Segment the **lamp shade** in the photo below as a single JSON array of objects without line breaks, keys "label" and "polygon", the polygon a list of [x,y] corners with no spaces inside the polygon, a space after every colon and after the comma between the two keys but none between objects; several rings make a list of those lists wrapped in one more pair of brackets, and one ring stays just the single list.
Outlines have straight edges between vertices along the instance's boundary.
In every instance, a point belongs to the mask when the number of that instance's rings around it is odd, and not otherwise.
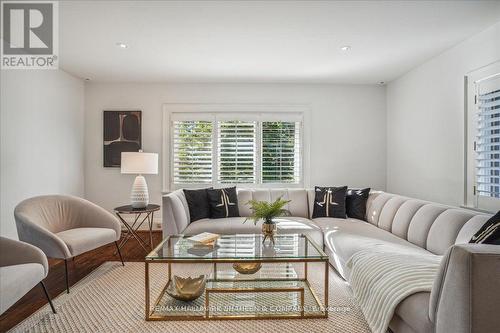
[{"label": "lamp shade", "polygon": [[122,152],[121,157],[121,174],[158,174],[158,153],[131,152]]}]

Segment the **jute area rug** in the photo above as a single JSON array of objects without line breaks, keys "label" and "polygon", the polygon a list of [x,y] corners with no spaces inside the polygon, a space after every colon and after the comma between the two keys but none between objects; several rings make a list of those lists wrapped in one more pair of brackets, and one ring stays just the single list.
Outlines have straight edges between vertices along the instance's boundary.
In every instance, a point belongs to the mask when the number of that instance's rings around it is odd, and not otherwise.
[{"label": "jute area rug", "polygon": [[[283,333],[314,332],[343,333],[361,333],[370,331],[360,309],[356,304],[348,284],[340,278],[334,270],[330,268],[329,300],[330,308],[328,319],[237,320],[197,321],[180,321],[146,322],[144,318],[144,263],[136,262],[127,262],[123,268],[119,262],[106,262],[71,288],[71,294],[62,293],[53,300],[58,314],[53,315],[48,304],[13,328],[10,332],[149,332],[196,333],[257,333],[264,332]],[[167,270],[166,264],[155,264],[151,266],[151,283],[154,300],[163,286]],[[309,275],[312,285],[318,288],[318,294],[323,294],[321,287],[322,267],[316,268],[310,266]],[[191,265],[174,265],[174,273],[178,275],[197,274],[189,270],[201,268]]]}]

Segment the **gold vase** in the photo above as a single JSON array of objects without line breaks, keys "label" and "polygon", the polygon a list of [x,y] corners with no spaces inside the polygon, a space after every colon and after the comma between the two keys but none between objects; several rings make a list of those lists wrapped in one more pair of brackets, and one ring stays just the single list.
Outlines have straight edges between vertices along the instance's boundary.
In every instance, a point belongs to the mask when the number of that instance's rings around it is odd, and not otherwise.
[{"label": "gold vase", "polygon": [[270,223],[266,222],[262,224],[262,232],[264,237],[263,238],[263,244],[265,243],[266,239],[269,239],[272,244],[274,245],[275,243],[274,235],[276,234],[277,226],[275,223]]}]

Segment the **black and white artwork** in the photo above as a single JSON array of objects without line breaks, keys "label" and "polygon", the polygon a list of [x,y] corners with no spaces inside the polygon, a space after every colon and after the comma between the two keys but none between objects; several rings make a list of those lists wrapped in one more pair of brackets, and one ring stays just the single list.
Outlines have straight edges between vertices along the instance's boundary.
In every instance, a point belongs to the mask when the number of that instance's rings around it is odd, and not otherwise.
[{"label": "black and white artwork", "polygon": [[141,138],[141,111],[103,111],[103,167],[121,167],[121,152],[136,152],[140,150],[142,145]]}]

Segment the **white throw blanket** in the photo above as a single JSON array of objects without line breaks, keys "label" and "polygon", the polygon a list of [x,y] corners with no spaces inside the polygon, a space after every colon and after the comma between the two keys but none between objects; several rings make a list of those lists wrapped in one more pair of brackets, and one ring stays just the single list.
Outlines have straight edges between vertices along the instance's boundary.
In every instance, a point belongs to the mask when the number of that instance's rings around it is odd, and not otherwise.
[{"label": "white throw blanket", "polygon": [[439,267],[441,256],[421,254],[417,254],[405,247],[379,243],[368,247],[353,254],[346,265],[351,268],[349,281],[355,295],[363,313],[373,333],[385,333],[397,305],[408,296],[417,292],[430,291]]}]

